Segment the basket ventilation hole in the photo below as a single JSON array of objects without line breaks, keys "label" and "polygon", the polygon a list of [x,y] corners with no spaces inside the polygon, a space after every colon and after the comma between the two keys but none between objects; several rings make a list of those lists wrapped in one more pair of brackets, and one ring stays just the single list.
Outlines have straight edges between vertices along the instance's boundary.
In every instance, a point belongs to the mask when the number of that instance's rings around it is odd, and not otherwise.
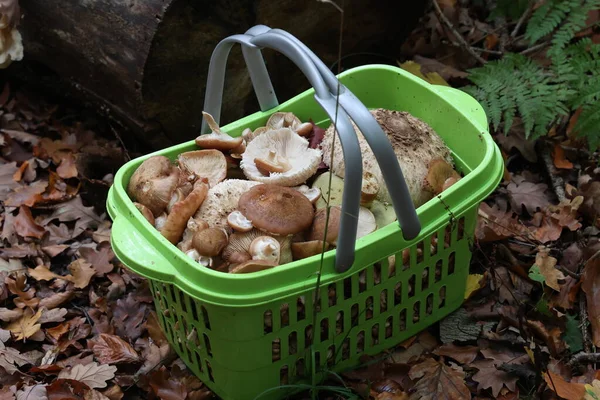
[{"label": "basket ventilation hole", "polygon": [[442,264],[443,266],[442,260],[438,260],[436,263],[435,272],[435,281],[436,283],[440,281],[442,278]]},{"label": "basket ventilation hole", "polygon": [[333,283],[328,286],[328,306],[331,307],[335,306],[337,303],[337,298],[336,287],[335,283]]},{"label": "basket ventilation hole", "polygon": [[433,293],[431,293],[427,296],[426,303],[426,311],[425,309],[426,315],[431,315],[433,311]]},{"label": "basket ventilation hole", "polygon": [[321,331],[320,338],[321,342],[325,341],[328,339],[329,335],[329,323],[327,318],[325,318],[321,320]]},{"label": "basket ventilation hole", "polygon": [[207,330],[210,330],[211,328],[208,312],[204,306],[201,306],[201,310],[203,318],[204,323]]},{"label": "basket ventilation hole", "polygon": [[373,318],[374,311],[373,298],[374,297],[370,296],[366,299],[365,304],[366,320],[369,320]]},{"label": "basket ventilation hole", "polygon": [[207,335],[205,334],[203,334],[204,342],[205,342],[206,350],[207,354],[212,357],[211,346],[210,341]]},{"label": "basket ventilation hole", "polygon": [[272,332],[273,330],[272,324],[273,322],[271,309],[264,312],[264,333],[267,334]]},{"label": "basket ventilation hole", "polygon": [[388,295],[387,289],[383,289],[380,295],[380,312],[383,313],[387,311],[387,293]]},{"label": "basket ventilation hole", "polygon": [[186,297],[183,291],[179,290],[178,289],[180,301],[180,305],[183,313],[187,313]]},{"label": "basket ventilation hole", "polygon": [[409,278],[408,283],[408,296],[409,298],[414,296],[415,294],[415,276],[414,274]]},{"label": "basket ventilation hole", "polygon": [[316,351],[315,354],[315,363],[316,369],[317,371],[321,369],[320,367],[321,365],[321,353],[318,351]]},{"label": "basket ventilation hole", "polygon": [[280,314],[281,320],[280,319],[281,327],[285,327],[289,325],[289,305],[286,303],[281,306],[280,310]]},{"label": "basket ventilation hole", "polygon": [[449,248],[451,244],[451,237],[452,227],[452,223],[448,223],[445,228],[444,241],[444,248]]},{"label": "basket ventilation hole", "polygon": [[399,330],[402,331],[406,330],[406,309],[402,309],[399,315]]},{"label": "basket ventilation hole", "polygon": [[197,351],[193,351],[194,356],[196,363],[195,363],[201,373],[202,371],[203,373],[202,360],[200,357],[200,355]]},{"label": "basket ventilation hole", "polygon": [[441,287],[439,291],[439,308],[441,308],[445,306],[446,292],[446,287],[445,285]]},{"label": "basket ventilation hole", "polygon": [[295,365],[296,371],[296,376],[303,376],[305,373],[305,365],[304,360],[305,359],[301,358],[297,360]]},{"label": "basket ventilation hole", "polygon": [[328,347],[327,355],[327,359],[326,359],[328,367],[333,367],[335,363],[335,347],[336,346],[332,345]]},{"label": "basket ventilation hole", "polygon": [[280,339],[274,339],[272,342],[272,362],[280,361],[281,357],[281,348]]},{"label": "basket ventilation hole", "polygon": [[436,231],[431,237],[431,256],[435,256],[437,254],[438,244],[438,236]]},{"label": "basket ventilation hole", "polygon": [[374,278],[374,285],[377,285],[381,283],[382,275],[382,267],[380,262],[378,262],[374,264],[373,272]]},{"label": "basket ventilation hole", "polygon": [[459,220],[457,234],[457,240],[462,240],[464,236],[465,224],[465,217],[461,217]]},{"label": "basket ventilation hole", "polygon": [[212,371],[212,368],[210,362],[207,360],[206,362],[207,370],[210,381],[215,382]]},{"label": "basket ventilation hole", "polygon": [[288,384],[289,374],[288,367],[289,366],[285,365],[281,367],[280,372],[280,385],[286,385]]},{"label": "basket ventilation hole", "polygon": [[305,316],[305,304],[304,297],[302,296],[297,299],[297,321],[299,321],[304,320]]},{"label": "basket ventilation hole", "polygon": [[422,262],[424,258],[424,241],[420,241],[417,245],[417,264]]},{"label": "basket ventilation hole", "polygon": [[200,320],[199,315],[197,311],[197,309],[196,302],[192,300],[191,303],[191,311],[194,318],[194,321],[198,321]]},{"label": "basket ventilation hole", "polygon": [[416,301],[413,306],[413,323],[415,323],[419,322],[420,318],[420,301]]},{"label": "basket ventilation hole", "polygon": [[429,267],[425,267],[422,274],[421,286],[421,290],[424,290],[428,288],[429,286]]},{"label": "basket ventilation hole", "polygon": [[312,342],[313,336],[313,328],[312,324],[310,325],[308,325],[305,329],[305,348],[309,348]]},{"label": "basket ventilation hole", "polygon": [[348,337],[346,337],[343,342],[342,345],[342,360],[348,360],[350,356],[350,338]]},{"label": "basket ventilation hole", "polygon": [[290,355],[298,353],[297,352],[297,331],[296,333],[295,331],[290,333],[288,338],[289,342],[288,349],[289,347],[289,353]]},{"label": "basket ventilation hole", "polygon": [[456,253],[452,252],[449,257],[448,260],[448,275],[452,275],[455,271],[455,254]]},{"label": "basket ventilation hole", "polygon": [[357,335],[357,353],[359,354],[363,352],[364,352],[365,340],[365,333],[364,331],[360,331]]},{"label": "basket ventilation hole", "polygon": [[358,325],[359,315],[359,307],[356,303],[352,305],[351,310],[351,327],[354,327]]},{"label": "basket ventilation hole", "polygon": [[350,299],[352,296],[352,284],[351,279],[352,278],[348,277],[344,279],[344,299]]},{"label": "basket ventilation hole", "polygon": [[391,277],[395,276],[396,270],[396,264],[398,263],[395,261],[400,259],[398,255],[399,254],[391,255],[388,259],[388,278],[393,278]]},{"label": "basket ventilation hole", "polygon": [[399,282],[395,285],[394,292],[394,306],[396,306],[400,304],[402,300],[402,284],[403,283]]},{"label": "basket ventilation hole", "polygon": [[367,288],[367,282],[366,273],[366,269],[363,269],[363,270],[359,272],[358,278],[359,284],[359,293],[363,293]]},{"label": "basket ventilation hole", "polygon": [[410,268],[411,260],[411,255],[410,248],[407,248],[402,251],[402,262],[403,270],[406,270]]},{"label": "basket ventilation hole", "polygon": [[373,347],[379,343],[379,323],[378,323],[374,325],[373,326],[371,330],[372,344]]},{"label": "basket ventilation hole", "polygon": [[386,321],[385,328],[385,337],[386,339],[391,337],[393,332],[393,316],[389,316]]},{"label": "basket ventilation hole", "polygon": [[339,335],[343,333],[344,331],[344,312],[342,311],[338,311],[336,315],[336,335]]}]

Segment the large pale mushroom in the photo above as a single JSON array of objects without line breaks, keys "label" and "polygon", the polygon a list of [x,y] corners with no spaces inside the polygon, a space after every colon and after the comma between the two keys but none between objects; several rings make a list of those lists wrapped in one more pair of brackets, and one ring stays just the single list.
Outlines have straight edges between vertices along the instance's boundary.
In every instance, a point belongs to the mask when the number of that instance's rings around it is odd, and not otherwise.
[{"label": "large pale mushroom", "polygon": [[227,161],[224,154],[218,150],[211,149],[207,150],[202,150],[190,151],[180,154],[177,159],[179,165],[182,170],[189,174],[193,174],[195,177],[208,179],[208,182],[211,187],[224,180],[227,174]]},{"label": "large pale mushroom", "polygon": [[288,128],[283,128],[275,130],[270,130],[257,137],[248,144],[240,162],[240,167],[249,180],[285,186],[297,186],[304,183],[315,174],[321,161],[321,150],[309,148],[309,142],[304,138],[298,135]]},{"label": "large pale mushroom", "polygon": [[[337,206],[332,206],[330,210],[329,220],[327,222],[327,208],[320,209],[315,214],[314,220],[308,235],[308,241],[319,241],[323,240],[331,245],[336,246],[341,223],[341,207]],[[375,218],[369,209],[361,206],[359,210],[356,238],[357,240],[373,232],[377,229]],[[325,237],[325,229],[327,226],[327,234]]]},{"label": "large pale mushroom", "polygon": [[[427,175],[430,161],[441,158],[453,166],[453,161],[450,151],[441,138],[428,124],[406,112],[382,109],[371,110],[371,113],[380,125],[390,141],[398,160],[408,187],[413,203],[417,207],[423,204],[432,197],[432,193],[423,189],[423,183]],[[363,171],[373,174],[381,186],[376,198],[381,201],[391,203],[391,199],[379,166],[370,147],[357,126],[352,123],[358,137],[363,159]],[[336,144],[332,161],[331,152],[334,134],[333,123],[326,131],[321,145],[324,163],[329,166],[335,175],[344,178],[345,167],[342,149],[339,143],[339,137],[336,130]]]},{"label": "large pale mushroom", "polygon": [[180,171],[166,156],[152,156],[145,160],[135,171],[132,175],[128,184],[127,192],[133,202],[137,202],[147,207],[155,217],[158,217],[166,208],[177,185],[179,180]]}]

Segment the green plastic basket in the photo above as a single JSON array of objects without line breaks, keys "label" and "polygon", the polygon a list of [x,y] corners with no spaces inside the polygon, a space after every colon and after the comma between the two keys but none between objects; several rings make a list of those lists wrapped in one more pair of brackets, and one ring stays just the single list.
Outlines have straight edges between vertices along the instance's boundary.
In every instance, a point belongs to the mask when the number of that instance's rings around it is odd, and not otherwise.
[{"label": "green plastic basket", "polygon": [[[444,86],[434,86],[395,66],[369,65],[351,69],[338,76],[339,82],[367,107],[406,111],[428,123],[443,138],[464,178],[416,210],[421,229],[408,241],[397,221],[356,241],[352,254],[353,264],[341,270],[336,265],[336,249],[324,254],[317,319],[313,321],[314,298],[320,255],[252,274],[227,274],[214,271],[197,264],[164,238],[138,211],[125,192],[129,179],[143,161],[152,155],[163,155],[174,160],[180,153],[197,149],[195,142],[191,141],[132,160],[118,170],[108,196],[107,208],[113,221],[111,241],[116,256],[131,270],[149,279],[160,323],[171,344],[185,363],[212,390],[223,399],[283,398],[291,389],[274,389],[281,385],[312,382],[308,373],[314,360],[318,378],[357,366],[362,355],[373,355],[394,346],[446,316],[462,304],[471,256],[471,247],[479,203],[495,189],[503,175],[503,160],[487,129],[487,118],[480,104],[464,92]],[[314,87],[277,106],[270,82],[264,82],[264,65],[260,57],[259,36],[273,34],[267,27],[255,28],[244,35],[237,35],[225,48],[225,58],[233,42],[242,43],[247,63],[254,66],[251,75],[262,110],[221,128],[233,136],[241,135],[243,128],[263,126],[271,114],[278,111],[291,111],[303,121],[311,119],[323,127],[330,125],[330,118],[316,99]],[[222,92],[222,75],[206,94]],[[410,255],[408,262],[402,262],[402,253],[407,248]],[[288,48],[303,52],[305,48],[287,43]],[[213,78],[218,64],[211,59]],[[213,102],[212,107],[216,119],[220,113]],[[390,257],[395,257],[395,268],[390,268]]]}]

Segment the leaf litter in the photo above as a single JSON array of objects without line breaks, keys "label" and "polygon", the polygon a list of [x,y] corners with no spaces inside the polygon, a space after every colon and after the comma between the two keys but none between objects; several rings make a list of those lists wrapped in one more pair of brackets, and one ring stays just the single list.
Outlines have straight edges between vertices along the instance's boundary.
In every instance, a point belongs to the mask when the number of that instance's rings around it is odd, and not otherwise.
[{"label": "leaf litter", "polygon": [[[65,117],[68,113],[29,94],[13,91],[7,83],[2,92],[2,113],[0,117],[0,217],[2,246],[0,252],[0,399],[207,399],[215,396],[179,361],[159,327],[147,280],[127,270],[115,257],[110,245],[111,220],[106,215],[104,194],[89,193],[90,181],[108,188],[117,167],[126,161],[125,153],[107,125],[91,128]],[[567,137],[558,133],[551,137],[552,162],[565,183],[566,199],[559,201],[537,153],[536,142],[526,140],[518,122],[508,135],[494,135],[505,156],[505,175],[500,187],[479,206],[475,235],[471,238],[473,253],[463,305],[447,317],[383,354],[362,358],[365,365],[340,375],[345,386],[360,398],[380,400],[433,399],[502,399],[533,398],[600,399],[600,372],[597,368],[600,356],[593,352],[600,343],[600,170],[594,155],[575,149]],[[401,49],[413,61],[398,64],[422,78],[443,85],[459,83],[473,62],[446,41],[443,27],[430,12]],[[474,20],[460,1],[438,1],[447,16],[467,39],[493,49],[498,38],[486,21]],[[104,170],[85,164],[89,154],[106,156],[113,160]],[[341,384],[337,378],[328,384]]]}]

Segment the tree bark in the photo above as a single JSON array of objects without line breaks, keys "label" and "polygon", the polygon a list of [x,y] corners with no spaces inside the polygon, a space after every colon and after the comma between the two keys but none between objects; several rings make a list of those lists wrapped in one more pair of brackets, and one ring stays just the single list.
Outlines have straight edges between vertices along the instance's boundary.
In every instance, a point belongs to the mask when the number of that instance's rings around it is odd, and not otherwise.
[{"label": "tree bark", "polygon": [[[19,29],[23,36],[25,55],[23,61],[13,63],[8,69],[29,80],[43,83],[54,92],[71,95],[126,126],[138,138],[155,150],[195,138],[200,126],[207,72],[211,53],[218,42],[227,36],[242,32],[259,23],[286,30],[300,39],[330,66],[337,61],[340,14],[332,5],[314,0],[71,0],[20,0],[23,16]],[[393,63],[402,42],[424,12],[425,4],[409,7],[396,0],[365,1],[361,0],[345,0],[343,55],[369,52],[360,62],[379,62],[383,59]],[[226,124],[259,109],[239,46],[232,49],[227,68],[221,123]],[[308,88],[308,82],[296,67],[281,54],[265,50],[264,55],[280,103]],[[30,66],[39,64],[47,67],[51,72]]]}]

